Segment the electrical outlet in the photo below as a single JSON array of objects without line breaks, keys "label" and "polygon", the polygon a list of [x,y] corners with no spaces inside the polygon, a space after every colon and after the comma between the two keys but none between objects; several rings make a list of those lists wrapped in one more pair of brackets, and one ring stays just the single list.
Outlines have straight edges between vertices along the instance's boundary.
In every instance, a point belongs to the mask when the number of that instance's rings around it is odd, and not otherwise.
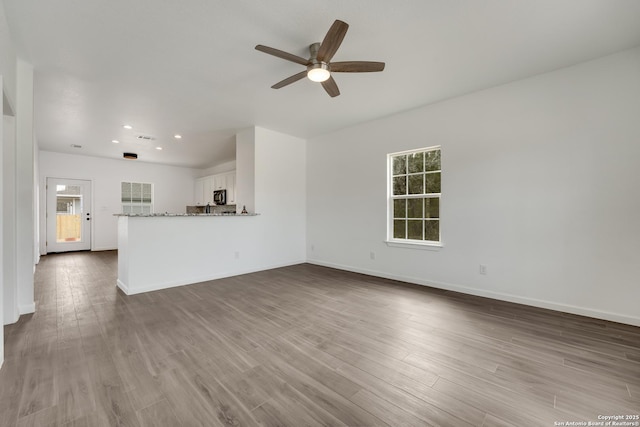
[{"label": "electrical outlet", "polygon": [[240,258],[240,254],[239,251],[235,251],[235,254],[234,252],[235,259],[239,259]]},{"label": "electrical outlet", "polygon": [[487,266],[483,264],[480,264],[479,267],[479,273],[482,275],[486,275],[487,273]]},{"label": "electrical outlet", "polygon": [[371,251],[370,254],[370,258],[371,260],[375,260],[376,256],[375,252]]}]

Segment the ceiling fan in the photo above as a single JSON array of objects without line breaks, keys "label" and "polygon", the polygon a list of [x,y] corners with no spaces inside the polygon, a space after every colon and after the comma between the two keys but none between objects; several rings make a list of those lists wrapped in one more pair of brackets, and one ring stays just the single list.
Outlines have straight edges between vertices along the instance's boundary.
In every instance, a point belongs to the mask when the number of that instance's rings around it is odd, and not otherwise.
[{"label": "ceiling fan", "polygon": [[336,72],[376,72],[383,71],[385,62],[359,61],[330,62],[340,46],[348,29],[348,24],[337,19],[332,25],[321,43],[314,43],[309,46],[311,56],[307,59],[277,49],[262,45],[257,45],[255,49],[274,56],[306,66],[306,70],[291,76],[271,86],[274,89],[279,89],[306,77],[315,82],[320,82],[327,93],[333,98],[341,94],[331,73]]}]

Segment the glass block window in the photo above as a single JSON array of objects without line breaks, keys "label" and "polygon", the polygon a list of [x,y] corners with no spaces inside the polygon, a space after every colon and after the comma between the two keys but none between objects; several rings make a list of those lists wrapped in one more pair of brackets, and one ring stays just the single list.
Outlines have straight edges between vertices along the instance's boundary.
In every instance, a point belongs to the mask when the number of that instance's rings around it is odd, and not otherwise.
[{"label": "glass block window", "polygon": [[441,243],[440,228],[441,170],[441,148],[437,146],[422,149],[388,154],[389,184],[388,211],[389,222],[388,240],[412,243],[428,243],[437,244]]},{"label": "glass block window", "polygon": [[129,214],[149,214],[153,213],[153,184],[147,183],[123,182],[121,184],[121,191],[122,213]]}]

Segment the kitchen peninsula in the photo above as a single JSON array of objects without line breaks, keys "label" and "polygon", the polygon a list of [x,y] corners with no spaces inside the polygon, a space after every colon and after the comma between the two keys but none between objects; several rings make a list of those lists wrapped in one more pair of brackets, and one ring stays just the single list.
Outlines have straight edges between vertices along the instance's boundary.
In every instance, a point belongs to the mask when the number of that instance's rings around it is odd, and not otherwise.
[{"label": "kitchen peninsula", "polygon": [[200,214],[166,214],[118,214],[118,286],[125,294],[129,295],[205,281],[257,270],[252,264],[252,242],[260,233],[259,214],[230,214],[226,213]]},{"label": "kitchen peninsula", "polygon": [[[117,216],[118,250],[118,275],[117,286],[126,294],[130,295],[298,264],[307,262],[306,221],[306,142],[298,138],[261,128],[255,127],[240,131],[236,136],[236,176],[233,202],[227,197],[225,210],[240,212],[244,206],[251,212],[259,212],[259,215],[228,214],[193,215],[173,214],[146,216]],[[199,200],[196,190],[187,204],[208,204],[210,200]],[[167,204],[158,199],[155,207],[161,212]],[[325,247],[315,247],[318,252]]]}]

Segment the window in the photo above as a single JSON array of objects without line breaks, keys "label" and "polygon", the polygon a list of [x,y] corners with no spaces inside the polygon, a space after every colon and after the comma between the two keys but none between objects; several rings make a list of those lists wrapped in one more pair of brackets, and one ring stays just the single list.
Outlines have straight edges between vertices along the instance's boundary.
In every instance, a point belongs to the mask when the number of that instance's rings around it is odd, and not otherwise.
[{"label": "window", "polygon": [[122,212],[126,214],[149,214],[153,213],[153,184],[148,183],[121,182],[121,190]]},{"label": "window", "polygon": [[441,148],[437,146],[422,149],[388,154],[389,183],[388,212],[389,223],[388,228],[388,241],[392,242],[437,245],[441,244],[440,231],[441,166]]}]

